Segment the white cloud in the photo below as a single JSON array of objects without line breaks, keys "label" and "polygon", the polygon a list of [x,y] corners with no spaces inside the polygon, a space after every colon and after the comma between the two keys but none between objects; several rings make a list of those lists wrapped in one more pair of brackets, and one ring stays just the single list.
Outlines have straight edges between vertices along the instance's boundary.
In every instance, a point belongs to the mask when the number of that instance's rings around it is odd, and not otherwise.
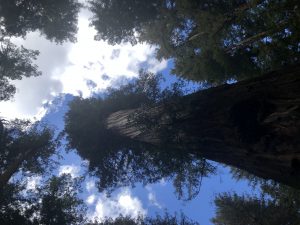
[{"label": "white cloud", "polygon": [[94,194],[89,196],[88,197],[86,201],[88,204],[93,204],[95,202],[96,198],[96,197]]},{"label": "white cloud", "polygon": [[34,190],[40,185],[42,178],[41,176],[29,176],[31,177],[27,177],[26,182],[26,190]]},{"label": "white cloud", "polygon": [[163,178],[159,181],[159,184],[162,186],[166,186],[167,184],[166,180]]},{"label": "white cloud", "polygon": [[120,215],[127,216],[129,216],[133,218],[137,218],[140,214],[141,215],[143,216],[147,214],[147,211],[143,208],[142,203],[137,197],[132,196],[132,194],[129,189],[123,189],[117,196],[109,198],[104,194],[101,194],[98,198],[97,203],[96,201],[94,212],[89,216],[93,220],[98,220],[100,221],[107,217],[112,218],[114,219]]},{"label": "white cloud", "polygon": [[87,181],[86,184],[86,189],[89,193],[90,192],[95,189],[95,182],[90,180],[91,181]]},{"label": "white cloud", "polygon": [[152,205],[160,209],[162,209],[162,205],[157,201],[156,195],[154,191],[149,184],[148,186],[147,184],[146,189],[148,192],[148,198],[150,205]]},{"label": "white cloud", "polygon": [[69,93],[75,95],[81,94],[84,97],[89,97],[92,92],[100,91],[113,84],[115,80],[122,76],[131,77],[137,76],[141,63],[153,72],[157,72],[167,67],[167,61],[157,61],[154,56],[155,48],[145,44],[140,44],[133,46],[129,44],[123,44],[112,46],[102,41],[95,41],[94,36],[97,32],[91,27],[89,27],[88,12],[84,9],[79,16],[79,30],[77,36],[78,42],[59,45],[50,42],[35,32],[27,35],[25,40],[19,38],[14,40],[17,43],[31,49],[37,49],[41,52],[36,62],[43,74],[41,77],[36,77],[13,81],[17,88],[17,92],[13,101],[4,102],[0,102],[1,111],[0,116],[8,118],[31,118],[35,117],[40,118],[46,113],[43,104],[51,102],[57,96],[62,93]]},{"label": "white cloud", "polygon": [[62,165],[61,167],[60,165],[59,172],[58,171],[59,175],[60,176],[64,174],[69,174],[73,177],[71,178],[77,177],[79,176],[80,168],[79,166],[73,165]]},{"label": "white cloud", "polygon": [[148,200],[151,202],[149,203],[155,206],[160,209],[163,207],[159,204],[159,203],[156,198],[156,196],[153,192],[149,192],[151,193],[148,193]]}]

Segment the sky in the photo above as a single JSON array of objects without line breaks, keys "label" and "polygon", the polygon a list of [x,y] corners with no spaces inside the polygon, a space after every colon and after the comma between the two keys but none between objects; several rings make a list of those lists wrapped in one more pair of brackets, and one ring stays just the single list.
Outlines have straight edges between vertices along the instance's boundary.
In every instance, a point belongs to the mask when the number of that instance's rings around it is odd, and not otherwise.
[{"label": "sky", "polygon": [[[86,10],[82,10],[79,16],[79,27],[76,43],[65,43],[61,45],[57,45],[46,40],[37,32],[29,33],[25,39],[17,38],[13,40],[16,44],[25,46],[30,49],[36,49],[41,51],[36,63],[43,74],[42,76],[13,81],[17,89],[17,93],[12,100],[0,103],[0,116],[6,119],[23,118],[34,120],[43,120],[54,126],[60,131],[63,127],[63,117],[68,108],[68,102],[75,96],[89,97],[95,93],[102,91],[109,86],[116,86],[125,78],[137,77],[139,68],[143,67],[154,73],[162,72],[169,82],[174,81],[176,77],[169,75],[172,67],[172,61],[159,61],[155,59],[155,46],[144,44],[131,45],[125,44],[110,46],[106,42],[94,40],[95,30],[89,26],[89,14]],[[171,180],[163,179],[157,183],[146,185],[136,184],[136,188],[126,187],[118,189],[108,198],[105,193],[99,193],[95,186],[95,178],[86,174],[86,161],[81,160],[74,150],[67,153],[62,149],[63,158],[60,162],[60,166],[54,171],[58,175],[69,173],[74,177],[85,175],[85,179],[83,183],[83,191],[80,195],[89,207],[88,216],[92,218],[116,217],[120,214],[136,217],[140,215],[154,215],[158,213],[163,214],[166,210],[170,213],[183,213],[187,216],[205,225],[211,224],[210,219],[214,214],[213,198],[219,193],[234,191],[238,193],[253,192],[244,181],[238,182],[232,179],[228,168],[216,164],[218,168],[218,173],[208,178],[204,178],[199,195],[191,201],[177,200]],[[28,178],[28,189],[33,189],[40,184],[42,178],[37,176]]]},{"label": "sky", "polygon": [[13,100],[5,102],[0,102],[1,113],[0,116],[7,118],[35,118],[40,119],[46,112],[44,105],[50,104],[58,96],[62,94],[70,94],[84,97],[88,97],[94,92],[100,91],[114,84],[121,77],[125,77],[129,78],[136,77],[141,66],[145,67],[151,72],[158,72],[166,68],[168,64],[167,60],[157,61],[154,55],[155,47],[144,44],[139,44],[132,46],[129,44],[123,44],[111,46],[102,41],[95,41],[94,36],[97,32],[91,27],[89,27],[89,13],[83,9],[79,16],[78,26],[77,43],[64,43],[61,45],[57,45],[48,41],[37,32],[33,32],[28,34],[25,39],[20,38],[16,38],[12,41],[27,48],[40,50],[40,54],[36,62],[43,74],[41,77],[33,77],[12,82],[17,87],[17,92]]}]

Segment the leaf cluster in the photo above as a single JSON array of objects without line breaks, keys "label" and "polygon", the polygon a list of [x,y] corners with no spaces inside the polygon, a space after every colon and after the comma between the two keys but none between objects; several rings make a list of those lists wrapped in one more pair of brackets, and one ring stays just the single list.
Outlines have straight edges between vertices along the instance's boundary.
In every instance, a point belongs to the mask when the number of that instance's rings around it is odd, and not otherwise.
[{"label": "leaf cluster", "polygon": [[36,190],[30,192],[25,186],[18,183],[10,183],[0,194],[0,223],[4,225],[8,225],[12,224],[19,225],[23,224],[28,225],[82,225],[86,219],[86,208],[83,204],[83,201],[77,195],[80,186],[81,180],[77,178],[73,178],[69,175],[65,174],[59,177],[53,176],[46,180],[43,185],[39,186]]},{"label": "leaf cluster", "polygon": [[130,218],[131,217],[120,216],[115,219],[108,218],[106,219],[102,222],[100,222],[90,223],[86,225],[197,225],[198,223],[188,218],[184,215],[182,213],[180,217],[179,217],[175,214],[176,215],[171,215],[167,213],[166,212],[164,216],[157,215],[154,217],[143,217],[141,216],[136,219]]},{"label": "leaf cluster", "polygon": [[259,188],[260,194],[258,195],[239,195],[235,193],[222,193],[217,195],[214,201],[216,206],[216,214],[212,221],[214,224],[219,225],[227,224],[238,225],[246,224],[253,225],[259,224],[264,225],[275,225],[288,224],[295,225],[300,223],[300,191],[290,187],[271,181],[264,180],[261,178],[256,177],[243,171],[237,169],[233,169],[233,174],[236,179],[241,179],[248,180],[250,185],[254,188]]},{"label": "leaf cluster", "polygon": [[[0,173],[2,174],[12,164],[20,157],[26,156],[19,166],[15,172],[28,172],[40,174],[45,172],[45,171],[53,166],[54,162],[50,158],[56,151],[60,143],[54,136],[54,130],[41,123],[37,123],[33,124],[28,121],[20,120],[16,119],[16,120],[9,122],[1,122],[2,126],[2,129],[0,133]],[[30,153],[26,155],[27,152],[31,152]]]},{"label": "leaf cluster", "polygon": [[54,0],[48,1],[30,0],[26,1],[10,0],[2,0],[0,9],[2,32],[7,36],[25,37],[26,34],[37,30],[48,39],[55,42],[60,43],[64,41],[76,41],[77,25],[77,21],[78,13],[82,5],[76,0]]}]

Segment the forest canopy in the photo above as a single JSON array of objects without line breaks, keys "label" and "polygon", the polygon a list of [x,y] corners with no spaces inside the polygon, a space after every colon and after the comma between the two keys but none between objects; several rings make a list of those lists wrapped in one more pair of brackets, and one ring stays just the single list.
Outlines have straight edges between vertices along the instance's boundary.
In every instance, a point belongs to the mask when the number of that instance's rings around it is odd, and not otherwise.
[{"label": "forest canopy", "polygon": [[[173,182],[173,189],[180,200],[192,200],[199,194],[203,179],[216,174],[219,166],[211,161],[237,167],[230,171],[237,180],[247,179],[251,187],[259,189],[257,196],[227,192],[215,194],[216,212],[211,222],[217,225],[242,225],[246,224],[277,225],[287,224],[296,225],[300,224],[300,193],[291,187],[300,188],[300,82],[299,78],[300,68],[300,8],[298,0],[215,0],[139,0],[0,0],[0,101],[7,101],[12,99],[19,84],[16,80],[42,75],[43,65],[38,65],[39,50],[29,49],[17,44],[20,39],[23,44],[28,34],[41,35],[43,43],[50,42],[54,45],[68,44],[63,46],[65,62],[58,62],[59,66],[49,63],[57,53],[45,51],[47,65],[52,72],[43,80],[49,88],[39,100],[39,110],[43,109],[46,114],[40,121],[34,122],[19,119],[9,120],[0,115],[0,224],[48,225],[179,224],[198,224],[184,215],[180,217],[167,213],[153,217],[139,215],[135,218],[125,215],[120,215],[114,219],[103,217],[104,201],[119,188],[167,182],[167,191],[173,190],[168,185]],[[125,76],[140,75],[118,86],[113,75],[124,76],[123,71],[119,72],[117,63],[112,63],[117,74],[105,74],[107,63],[106,58],[120,58],[124,46],[128,49],[126,57],[131,58],[128,62]],[[84,175],[65,172],[57,162],[63,162],[61,152],[66,157],[73,150],[84,164],[79,166]],[[164,89],[163,75],[146,71],[158,71],[163,67],[154,64],[163,59],[164,73],[176,75],[176,82]],[[185,90],[184,82],[194,81],[202,87],[212,87],[191,93]],[[109,50],[109,57],[92,48],[97,40],[100,46],[117,45]],[[147,205],[161,209],[149,187]],[[74,86],[78,76],[82,86],[88,89],[89,98]],[[83,181],[96,182],[97,192],[85,182],[85,194],[81,195]],[[76,40],[85,42],[95,34],[94,44],[85,43],[77,49]],[[60,133],[47,123],[48,118],[62,129]],[[39,95],[45,86],[37,87],[24,84],[24,87],[36,88]],[[96,92],[107,84],[115,85],[100,93]],[[31,100],[35,98],[22,89],[22,95]],[[75,51],[77,56],[75,65],[70,58]],[[125,195],[139,204],[139,198],[132,198],[131,193]],[[80,29],[86,22],[90,21],[90,28]],[[131,49],[129,44],[137,46],[137,51]],[[61,106],[54,101],[64,99]],[[96,214],[88,214],[93,206]],[[72,91],[67,90],[66,81],[71,87]],[[72,76],[65,76],[67,69]],[[51,86],[50,79],[58,88]],[[68,160],[73,163],[73,154]],[[81,41],[81,30],[85,34]],[[65,104],[72,98],[70,105]]]},{"label": "forest canopy", "polygon": [[129,42],[133,44],[144,42],[158,46],[157,53],[158,58],[174,59],[174,65],[173,74],[195,81],[207,81],[213,84],[220,84],[229,79],[239,80],[262,74],[266,72],[299,62],[299,46],[300,8],[297,0],[278,1],[256,0],[236,0],[222,1],[190,0],[136,1],[126,0],[121,3],[117,0],[90,0],[90,9],[93,14],[91,24],[97,31],[96,39],[105,40],[112,44],[118,44],[122,42]]}]

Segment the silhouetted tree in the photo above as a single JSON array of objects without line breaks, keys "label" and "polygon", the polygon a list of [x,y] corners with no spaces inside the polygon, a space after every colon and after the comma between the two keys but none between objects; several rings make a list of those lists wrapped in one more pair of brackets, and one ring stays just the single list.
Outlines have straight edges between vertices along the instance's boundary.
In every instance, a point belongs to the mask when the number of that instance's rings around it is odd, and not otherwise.
[{"label": "silhouetted tree", "polygon": [[38,76],[42,73],[38,71],[37,66],[33,64],[33,62],[39,54],[39,51],[29,50],[23,47],[24,46],[18,47],[13,44],[10,40],[6,38],[1,40],[0,37],[0,101],[10,99],[14,95],[16,90],[14,85],[10,84],[10,80],[19,80],[25,77]]},{"label": "silhouetted tree", "polygon": [[239,180],[241,179],[248,180],[251,185],[261,192],[259,195],[239,195],[235,193],[224,193],[220,194],[215,198],[216,210],[216,214],[212,221],[215,225],[242,225],[246,224],[253,225],[279,225],[286,224],[295,225],[300,223],[300,191],[284,185],[269,181],[264,180],[246,172],[237,169],[233,169],[234,177]]},{"label": "silhouetted tree", "polygon": [[44,187],[41,188],[39,194],[41,198],[41,202],[39,210],[40,217],[39,220],[39,224],[56,225],[82,225],[86,218],[86,208],[83,204],[83,200],[79,199],[78,195],[80,188],[81,183],[80,178],[72,178],[70,174],[65,174],[59,177],[52,176],[49,180]]},{"label": "silhouetted tree", "polygon": [[186,217],[186,216],[182,215],[179,218],[175,215],[173,216],[167,213],[163,216],[156,215],[158,216],[155,217],[139,217],[135,219],[128,217],[120,216],[115,219],[108,218],[101,222],[89,223],[86,225],[196,225],[200,224],[194,221],[193,221]]},{"label": "silhouetted tree", "polygon": [[0,7],[0,16],[1,32],[0,37],[4,34],[7,36],[20,36],[24,37],[28,32],[38,31],[48,39],[60,43],[64,41],[76,41],[77,25],[77,19],[81,4],[79,4],[77,0],[48,0],[44,1],[34,0],[24,0],[20,1],[16,0],[1,0]]},{"label": "silhouetted tree", "polygon": [[201,157],[195,157],[194,154],[188,154],[184,151],[180,151],[166,146],[159,148],[150,145],[125,138],[111,131],[106,129],[105,120],[112,112],[132,108],[141,107],[145,109],[151,105],[154,105],[161,101],[167,101],[181,95],[178,84],[175,84],[172,89],[161,91],[159,88],[159,78],[150,73],[141,72],[139,79],[133,82],[123,86],[119,89],[110,89],[104,98],[95,98],[89,99],[75,98],[70,105],[70,110],[65,117],[65,131],[70,149],[76,148],[79,155],[84,159],[89,160],[89,169],[92,174],[100,177],[98,185],[100,191],[109,190],[122,186],[133,185],[137,182],[141,182],[145,184],[156,182],[163,178],[172,179],[179,198],[192,199],[199,191],[202,177],[206,176],[214,171],[214,167]]},{"label": "silhouetted tree", "polygon": [[83,202],[78,196],[81,181],[80,178],[73,178],[69,175],[65,174],[59,177],[53,176],[42,185],[33,190],[26,190],[26,184],[25,186],[18,183],[11,183],[5,186],[5,188],[0,194],[0,221],[2,225],[23,225],[21,224],[30,225],[82,225],[86,220],[86,208],[83,204]]},{"label": "silhouetted tree", "polygon": [[[162,177],[181,169],[185,162],[193,168],[206,168],[203,158],[234,166],[264,178],[270,178],[298,188],[300,187],[299,170],[300,166],[298,149],[300,145],[299,140],[300,133],[299,76],[300,67],[296,66],[269,73],[264,76],[230,85],[225,85],[197,92],[186,96],[170,98],[154,104],[135,108],[136,105],[130,106],[132,97],[125,93],[123,99],[115,102],[114,98],[102,99],[78,99],[71,104],[65,120],[66,124],[65,131],[70,144],[69,148],[76,148],[81,156],[91,161],[90,168],[96,174],[100,174],[101,182],[116,185],[123,184],[125,180],[141,180],[152,181],[143,175],[153,171]],[[120,175],[108,177],[108,181],[102,178],[106,173],[112,175],[111,171],[115,174],[119,173]],[[124,149],[128,152],[125,155],[116,150]],[[133,142],[139,147],[132,147],[127,144]],[[200,160],[198,165],[193,163],[195,159]],[[151,150],[146,151],[147,147],[140,147],[149,145]],[[192,181],[196,181],[197,176],[192,176]],[[118,102],[124,103],[119,108]],[[189,178],[185,174],[182,178]]]},{"label": "silhouetted tree", "polygon": [[46,126],[38,123],[32,124],[27,121],[16,120],[3,126],[0,137],[0,185],[0,189],[3,189],[13,175],[19,172],[25,172],[29,171],[33,173],[43,173],[54,162],[50,158],[55,152],[60,141],[54,138],[53,130]]}]

